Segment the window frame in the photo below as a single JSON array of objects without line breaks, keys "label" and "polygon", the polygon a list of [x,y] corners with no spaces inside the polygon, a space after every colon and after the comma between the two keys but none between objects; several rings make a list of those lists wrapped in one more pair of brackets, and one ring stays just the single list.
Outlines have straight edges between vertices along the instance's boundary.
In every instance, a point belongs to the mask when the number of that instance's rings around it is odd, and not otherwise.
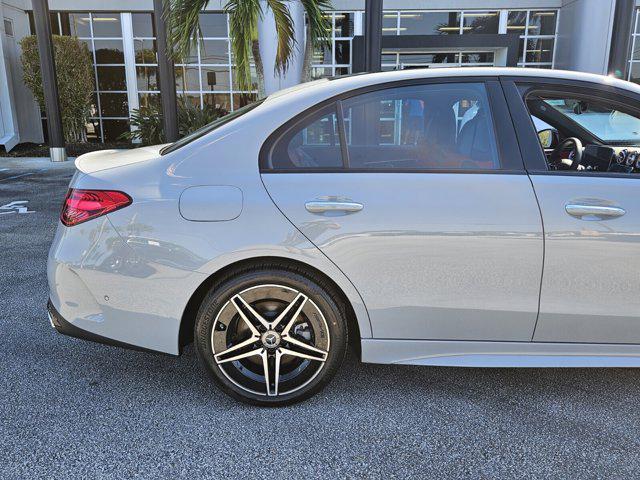
[{"label": "window frame", "polygon": [[[524,77],[515,76],[502,78],[503,88],[513,120],[517,138],[521,151],[528,152],[523,157],[527,174],[590,177],[608,177],[634,179],[640,179],[640,175],[635,175],[619,172],[609,172],[561,170],[549,170],[544,150],[541,145],[530,113],[526,103],[527,96],[532,93],[564,94],[574,98],[579,97],[594,98],[601,101],[609,101],[636,113],[640,118],[640,96],[631,91],[610,85],[593,83],[588,81],[535,77]],[[601,144],[616,147],[624,146],[607,143]]]},{"label": "window frame", "polygon": [[[515,131],[498,76],[461,76],[402,80],[365,86],[333,96],[304,110],[287,121],[271,133],[260,149],[259,158],[259,170],[261,174],[276,174],[343,173],[425,173],[488,174],[526,174],[523,160],[515,138]],[[377,91],[405,87],[449,83],[472,83],[484,85],[490,108],[500,168],[491,169],[383,168],[349,168],[349,156],[344,125],[344,113],[342,109],[342,101],[364,94]],[[281,138],[321,110],[327,109],[333,103],[337,115],[342,159],[342,168],[272,168],[270,160],[274,147]]]}]

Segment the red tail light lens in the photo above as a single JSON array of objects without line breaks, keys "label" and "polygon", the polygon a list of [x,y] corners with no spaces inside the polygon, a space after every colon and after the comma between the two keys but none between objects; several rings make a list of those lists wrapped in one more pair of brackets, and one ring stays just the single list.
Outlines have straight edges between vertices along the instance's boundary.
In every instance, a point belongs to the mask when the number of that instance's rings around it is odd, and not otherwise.
[{"label": "red tail light lens", "polygon": [[65,199],[60,217],[63,224],[67,226],[73,226],[98,217],[130,205],[132,201],[131,197],[121,191],[99,190],[69,189]]}]

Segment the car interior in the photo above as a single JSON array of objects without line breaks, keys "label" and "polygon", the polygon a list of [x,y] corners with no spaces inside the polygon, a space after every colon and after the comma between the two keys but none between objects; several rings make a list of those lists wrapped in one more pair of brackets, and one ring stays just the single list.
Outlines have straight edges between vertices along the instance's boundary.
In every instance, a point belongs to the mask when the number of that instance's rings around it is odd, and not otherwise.
[{"label": "car interior", "polygon": [[[349,158],[349,169],[496,169],[500,167],[495,139],[495,135],[487,98],[483,89],[457,85],[400,88],[376,91],[342,101],[344,132]],[[271,158],[272,168],[296,169],[313,168],[341,168],[343,164],[340,146],[339,123],[334,109],[330,107],[289,131],[275,145]]]},{"label": "car interior", "polygon": [[636,112],[631,108],[606,99],[583,95],[569,95],[540,91],[529,93],[526,97],[526,103],[537,131],[540,142],[543,147],[549,170],[556,171],[599,172],[634,174],[640,173],[640,112]]}]

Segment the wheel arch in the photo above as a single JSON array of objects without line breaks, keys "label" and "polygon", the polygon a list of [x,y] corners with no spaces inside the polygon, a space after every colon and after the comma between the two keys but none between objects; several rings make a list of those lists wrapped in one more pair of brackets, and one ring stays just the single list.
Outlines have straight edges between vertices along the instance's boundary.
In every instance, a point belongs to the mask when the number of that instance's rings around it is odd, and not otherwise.
[{"label": "wheel arch", "polygon": [[[244,270],[263,265],[270,262],[276,262],[283,266],[309,273],[320,278],[331,286],[343,302],[347,318],[347,326],[349,333],[349,343],[355,350],[360,358],[361,346],[361,339],[371,337],[371,328],[367,312],[355,288],[351,285],[351,295],[358,295],[355,299],[347,294],[342,286],[327,274],[318,268],[305,262],[287,257],[275,256],[260,256],[247,258],[227,264],[211,274],[201,283],[191,296],[183,312],[180,322],[178,340],[179,353],[182,353],[184,347],[192,342],[196,315],[201,304],[207,294],[215,283]],[[354,303],[362,304],[362,308],[354,307]],[[356,314],[356,308],[361,311]]]}]

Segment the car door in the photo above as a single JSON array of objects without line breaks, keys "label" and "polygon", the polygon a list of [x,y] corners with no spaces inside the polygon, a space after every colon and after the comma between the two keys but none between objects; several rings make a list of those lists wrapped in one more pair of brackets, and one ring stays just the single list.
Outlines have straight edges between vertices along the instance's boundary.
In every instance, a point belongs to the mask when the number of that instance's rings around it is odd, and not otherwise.
[{"label": "car door", "polygon": [[[545,232],[545,260],[540,302],[540,313],[533,341],[546,342],[618,343],[640,343],[640,278],[637,260],[640,253],[640,168],[627,173],[594,170],[591,158],[583,161],[586,170],[550,170],[533,127],[524,99],[532,99],[531,94],[545,99],[541,111],[548,110],[548,123],[559,114],[579,120],[575,124],[562,122],[557,126],[560,130],[569,126],[585,143],[614,144],[616,153],[621,152],[620,138],[598,139],[598,135],[615,137],[615,125],[609,122],[618,116],[614,123],[623,122],[620,128],[629,132],[628,150],[640,150],[640,104],[636,95],[610,87],[579,83],[559,84],[550,80],[529,82],[505,82],[505,89],[516,125],[530,175],[541,209]],[[582,107],[576,102],[579,98],[588,99]],[[582,111],[590,101],[592,108]],[[588,151],[595,152],[593,144]]]},{"label": "car door", "polygon": [[450,81],[381,85],[342,96],[298,117],[278,131],[262,150],[261,167],[263,182],[276,205],[298,229],[347,275],[359,292],[369,312],[374,338],[531,341],[536,320],[543,254],[541,219],[533,191],[524,169],[502,91],[497,80],[472,78]]}]

